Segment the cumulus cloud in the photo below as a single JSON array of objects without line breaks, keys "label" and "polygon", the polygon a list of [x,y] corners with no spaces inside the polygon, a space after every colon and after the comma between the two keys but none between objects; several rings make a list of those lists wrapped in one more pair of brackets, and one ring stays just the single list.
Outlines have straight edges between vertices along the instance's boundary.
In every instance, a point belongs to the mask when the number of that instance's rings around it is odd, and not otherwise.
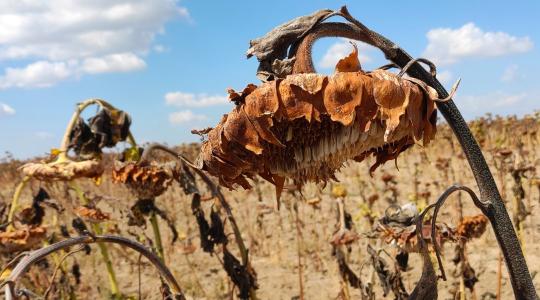
[{"label": "cumulus cloud", "polygon": [[453,64],[463,59],[471,57],[494,57],[530,51],[533,47],[533,42],[528,36],[520,37],[513,36],[504,32],[486,32],[471,22],[464,25],[458,29],[446,28],[438,28],[430,30],[427,34],[428,44],[424,52],[423,56],[433,60],[438,64],[443,65]]},{"label": "cumulus cloud", "polygon": [[81,70],[87,73],[94,74],[98,73],[115,72],[126,72],[138,70],[142,69],[146,67],[146,62],[132,53],[122,53],[120,54],[116,54],[108,55],[103,57],[95,58],[88,58],[84,60]]},{"label": "cumulus cloud", "polygon": [[165,101],[167,105],[175,106],[180,107],[205,107],[217,105],[221,105],[230,103],[227,96],[221,95],[215,95],[199,94],[187,93],[176,91],[178,92],[170,92],[165,95]]},{"label": "cumulus cloud", "polygon": [[506,115],[510,112],[515,113],[525,113],[536,108],[536,101],[540,93],[534,92],[509,93],[502,91],[496,91],[490,93],[482,94],[458,96],[454,98],[457,105],[464,113],[469,118],[479,116],[489,112],[496,114]]},{"label": "cumulus cloud", "polygon": [[3,116],[14,115],[16,112],[12,107],[4,103],[1,103],[0,101],[0,117]]},{"label": "cumulus cloud", "polygon": [[371,57],[367,56],[365,53],[370,51],[375,48],[367,44],[345,39],[341,39],[341,41],[335,43],[327,50],[318,64],[319,68],[329,69],[333,69],[339,60],[349,55],[352,51],[352,47],[351,42],[355,43],[358,47],[359,57],[361,64],[372,61]]},{"label": "cumulus cloud", "polygon": [[[0,2],[0,60],[15,62],[30,61],[29,65],[5,70],[3,88],[28,86],[33,87],[47,86],[71,76],[109,72],[125,72],[137,70],[145,67],[144,59],[140,58],[150,51],[156,35],[163,32],[165,22],[174,18],[190,19],[188,9],[179,6],[175,0],[131,0],[109,1],[60,0],[38,1],[5,0]],[[8,74],[8,70],[25,76],[23,82],[29,82],[29,85],[4,83],[13,75]],[[43,84],[35,84],[32,78],[45,73],[52,74],[52,79]],[[67,69],[58,77],[59,68]],[[31,73],[39,68],[39,74]]]},{"label": "cumulus cloud", "polygon": [[6,68],[4,76],[0,76],[0,89],[4,89],[14,87],[48,87],[58,82],[67,78],[73,74],[75,62],[58,62],[38,61],[21,68]]},{"label": "cumulus cloud", "polygon": [[208,118],[204,115],[196,114],[194,113],[190,110],[182,110],[184,111],[179,111],[171,113],[169,116],[169,122],[172,124],[177,124],[194,123],[208,120]]}]

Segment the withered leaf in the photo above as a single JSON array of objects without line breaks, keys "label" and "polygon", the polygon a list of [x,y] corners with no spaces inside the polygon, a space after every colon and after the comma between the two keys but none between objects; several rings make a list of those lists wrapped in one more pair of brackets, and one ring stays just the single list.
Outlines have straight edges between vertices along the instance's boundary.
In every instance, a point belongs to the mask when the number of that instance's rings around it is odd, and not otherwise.
[{"label": "withered leaf", "polygon": [[253,274],[248,267],[242,265],[238,259],[224,247],[223,250],[223,262],[225,270],[232,281],[239,289],[239,293],[238,297],[241,299],[249,299],[251,289],[258,289],[256,278]]},{"label": "withered leaf", "polygon": [[350,42],[353,47],[353,51],[346,57],[339,60],[335,68],[336,73],[337,72],[356,72],[361,70],[361,65],[358,56],[358,50],[356,44]]}]

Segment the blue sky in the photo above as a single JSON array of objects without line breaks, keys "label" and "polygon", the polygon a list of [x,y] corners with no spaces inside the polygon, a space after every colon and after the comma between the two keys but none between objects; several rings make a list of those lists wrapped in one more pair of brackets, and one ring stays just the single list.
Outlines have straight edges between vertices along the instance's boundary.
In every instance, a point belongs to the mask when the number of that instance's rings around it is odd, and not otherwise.
[{"label": "blue sky", "polygon": [[[347,2],[325,1],[186,1],[176,2],[171,0],[71,1],[60,0],[38,1],[3,0],[0,4],[0,153],[8,151],[20,158],[43,154],[58,146],[75,104],[87,98],[102,98],[133,115],[132,131],[139,141],[155,141],[173,144],[199,140],[189,130],[214,125],[231,107],[225,96],[227,87],[241,89],[248,83],[258,83],[255,74],[257,63],[255,59],[245,60],[249,40],[261,36],[274,27],[292,18],[324,8],[337,9],[345,3],[353,16],[397,43],[414,56],[430,58],[438,64],[440,78],[448,88],[461,76],[462,83],[455,99],[467,119],[489,112],[501,114],[523,114],[540,108],[540,90],[536,73],[540,68],[540,40],[539,1],[430,1],[353,1]],[[316,44],[314,59],[319,72],[331,73],[334,61],[349,52],[351,47],[345,40],[325,39]],[[358,45],[364,68],[372,69],[385,63],[384,57],[373,48]]]}]

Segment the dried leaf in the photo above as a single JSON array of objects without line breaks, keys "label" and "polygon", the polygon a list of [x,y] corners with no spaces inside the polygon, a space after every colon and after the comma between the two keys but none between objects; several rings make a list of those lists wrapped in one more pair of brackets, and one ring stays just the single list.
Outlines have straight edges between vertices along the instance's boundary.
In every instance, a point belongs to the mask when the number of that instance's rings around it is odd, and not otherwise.
[{"label": "dried leaf", "polygon": [[353,47],[353,51],[346,57],[339,60],[335,68],[336,73],[337,72],[357,72],[361,70],[361,65],[358,56],[358,50],[356,44],[350,42]]},{"label": "dried leaf", "polygon": [[110,215],[107,213],[102,212],[99,208],[92,207],[88,206],[80,206],[76,208],[75,209],[75,213],[84,220],[91,223],[100,223],[106,221],[110,219]]}]

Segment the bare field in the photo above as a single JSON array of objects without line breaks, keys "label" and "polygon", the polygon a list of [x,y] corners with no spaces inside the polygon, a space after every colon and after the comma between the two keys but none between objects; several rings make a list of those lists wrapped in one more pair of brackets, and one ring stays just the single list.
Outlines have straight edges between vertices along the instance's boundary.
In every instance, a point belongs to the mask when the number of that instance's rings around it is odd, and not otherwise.
[{"label": "bare field", "polygon": [[[454,182],[466,185],[477,191],[473,176],[457,142],[445,125],[439,127],[435,140],[427,147],[416,146],[396,159],[399,170],[390,161],[369,176],[370,159],[360,163],[349,162],[338,174],[339,183],[329,182],[324,188],[314,184],[306,185],[301,192],[290,186],[282,195],[280,211],[274,211],[275,195],[274,187],[260,179],[252,190],[223,191],[238,224],[249,253],[251,264],[257,275],[257,299],[301,299],[332,299],[361,299],[359,290],[343,282],[330,240],[338,229],[337,196],[343,196],[345,208],[352,218],[351,232],[358,234],[357,239],[342,246],[349,268],[359,276],[365,286],[374,285],[375,299],[395,299],[395,294],[391,290],[384,298],[380,279],[367,250],[368,244],[377,249],[384,249],[379,256],[387,265],[389,272],[395,274],[397,246],[372,230],[390,205],[413,202],[420,209],[435,201],[440,194]],[[535,170],[540,153],[537,146],[539,121],[536,116],[528,116],[523,119],[488,117],[471,122],[471,127],[483,150],[512,218],[519,221],[519,231],[526,258],[536,286],[540,286],[540,278],[536,275],[540,269],[540,223],[537,218],[540,201],[540,170]],[[192,212],[192,197],[185,194],[177,184],[173,184],[165,193],[156,198],[156,206],[167,215],[179,235],[175,243],[168,223],[158,217],[164,248],[165,261],[178,280],[188,299],[234,299],[238,293],[222,266],[222,247],[216,246],[212,255],[200,249],[199,227]],[[149,246],[156,244],[148,219],[145,226],[128,226],[128,216],[137,199],[127,188],[112,181],[110,168],[104,174],[99,185],[89,179],[76,180],[86,197],[104,212],[110,214],[110,219],[101,224],[106,232],[135,239]],[[106,271],[96,246],[92,246],[91,254],[78,253],[66,259],[57,275],[50,297],[56,299],[74,299],[70,293],[84,299],[108,298],[109,284]],[[466,299],[495,299],[498,289],[499,250],[490,226],[483,235],[467,243],[464,253],[478,280],[473,290],[466,288]],[[110,252],[121,293],[136,300],[139,290],[143,299],[161,299],[159,277],[150,264],[143,259],[138,264],[139,254],[111,245]],[[28,206],[40,188],[44,188],[53,200],[64,208],[62,214],[46,206],[43,224],[47,230],[47,238],[36,246],[62,239],[61,225],[65,225],[72,236],[77,235],[71,226],[76,210],[81,204],[76,192],[63,182],[49,183],[32,180],[22,193],[20,207]],[[6,157],[0,165],[0,222],[4,224],[12,195],[23,177],[17,169],[23,162]],[[454,264],[457,242],[447,241],[443,248],[443,259],[448,279],[439,283],[439,299],[456,299],[462,278],[459,265]],[[448,224],[453,231],[463,217],[481,214],[466,194],[451,196],[442,209],[438,221]],[[22,282],[31,290],[43,295],[49,285],[59,256],[50,256],[46,262],[35,265]],[[400,272],[406,292],[410,293],[420,277],[423,263],[419,254],[411,252],[406,270]],[[514,298],[503,262],[500,291],[502,300]],[[224,221],[229,250],[239,258],[230,222]],[[197,144],[176,148],[192,159],[197,155]],[[212,199],[203,199],[201,206],[208,216],[211,209],[219,205]],[[17,253],[3,253],[1,260],[3,265]],[[73,265],[79,266],[80,276],[73,272]]]}]

